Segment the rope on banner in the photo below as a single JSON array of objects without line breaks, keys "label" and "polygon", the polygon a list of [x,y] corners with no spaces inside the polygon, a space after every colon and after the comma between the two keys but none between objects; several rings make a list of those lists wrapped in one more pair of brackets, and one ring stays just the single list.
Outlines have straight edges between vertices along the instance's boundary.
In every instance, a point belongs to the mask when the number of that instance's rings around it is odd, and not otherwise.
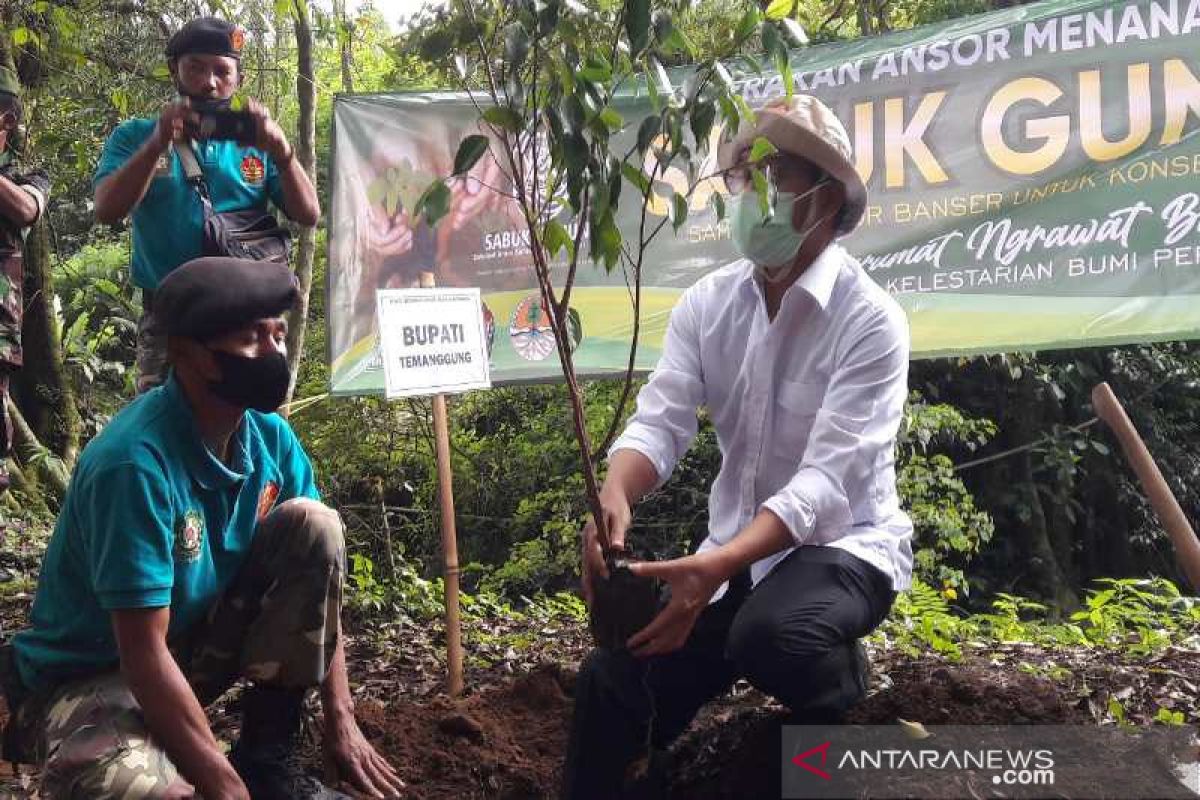
[{"label": "rope on banner", "polygon": [[[957,473],[968,469],[1004,459],[1036,448],[1046,443],[1057,441],[1064,435],[1070,433],[1079,433],[1101,421],[1098,416],[1093,416],[1085,422],[1066,428],[1063,434],[1048,434],[1039,439],[992,455],[955,465],[953,472]],[[1130,405],[1137,403],[1165,387],[1169,383],[1183,374],[1177,373],[1169,376],[1154,386],[1146,390],[1129,401]]]}]

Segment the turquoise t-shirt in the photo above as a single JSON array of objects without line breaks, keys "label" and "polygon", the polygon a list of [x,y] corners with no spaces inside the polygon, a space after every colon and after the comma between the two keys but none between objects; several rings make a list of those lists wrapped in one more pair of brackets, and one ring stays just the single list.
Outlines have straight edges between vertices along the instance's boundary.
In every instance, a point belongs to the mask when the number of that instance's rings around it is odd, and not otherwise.
[{"label": "turquoise t-shirt", "polygon": [[[132,212],[133,257],[132,274],[135,284],[146,289],[155,289],[163,278],[178,266],[202,254],[203,209],[194,189],[187,183],[182,165],[173,145],[160,160],[145,196]],[[214,212],[223,212],[259,208],[266,209],[268,199],[282,210],[283,206],[282,185],[276,165],[264,152],[230,141],[211,140],[192,144],[204,175]],[[153,134],[157,119],[133,119],[120,124],[106,141],[93,181],[93,187],[122,167]]]},{"label": "turquoise t-shirt", "polygon": [[232,444],[236,472],[226,467],[204,446],[182,388],[173,377],[124,408],[84,450],[80,456],[43,563],[31,616],[32,626],[12,639],[22,680],[29,689],[45,688],[70,678],[117,667],[119,660],[109,612],[121,609],[171,607],[168,642],[173,643],[200,621],[237,573],[248,552],[258,522],[274,505],[295,497],[319,498],[311,463],[289,425],[277,415],[247,411]]}]

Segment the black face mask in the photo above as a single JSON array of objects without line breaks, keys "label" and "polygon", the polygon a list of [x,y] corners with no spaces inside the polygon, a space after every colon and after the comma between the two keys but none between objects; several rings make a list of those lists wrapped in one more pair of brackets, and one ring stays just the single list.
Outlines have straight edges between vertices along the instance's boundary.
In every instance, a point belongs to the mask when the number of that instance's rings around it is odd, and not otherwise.
[{"label": "black face mask", "polygon": [[217,396],[233,405],[266,413],[274,412],[281,406],[285,398],[290,380],[290,372],[285,354],[278,352],[255,358],[237,355],[223,351],[210,349],[222,373],[221,380],[209,382],[210,390]]}]

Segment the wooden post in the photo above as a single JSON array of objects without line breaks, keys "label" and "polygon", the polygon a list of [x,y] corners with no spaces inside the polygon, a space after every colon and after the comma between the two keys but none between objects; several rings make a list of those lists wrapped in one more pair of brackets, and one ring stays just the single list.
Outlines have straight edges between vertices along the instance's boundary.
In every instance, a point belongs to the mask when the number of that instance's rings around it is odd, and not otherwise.
[{"label": "wooden post", "polygon": [[1157,516],[1173,543],[1177,558],[1194,589],[1200,590],[1200,541],[1141,437],[1108,384],[1102,382],[1092,390],[1092,403],[1097,416],[1105,422],[1117,437]]},{"label": "wooden post", "polygon": [[[445,622],[448,652],[448,689],[451,696],[458,696],[463,691],[463,658],[460,621],[459,586],[460,568],[458,562],[454,500],[453,495],[448,416],[445,397],[442,393],[432,397],[432,410],[437,459],[445,592]],[[435,284],[434,274],[422,271],[420,284],[424,288],[432,288]]]}]

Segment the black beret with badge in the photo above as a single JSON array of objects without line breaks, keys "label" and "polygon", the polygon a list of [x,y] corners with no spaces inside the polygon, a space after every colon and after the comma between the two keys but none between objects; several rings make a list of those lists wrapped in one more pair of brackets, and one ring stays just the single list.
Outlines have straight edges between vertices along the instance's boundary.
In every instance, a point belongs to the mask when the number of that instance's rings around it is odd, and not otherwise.
[{"label": "black beret with badge", "polygon": [[294,306],[300,295],[296,279],[286,264],[222,257],[203,257],[191,260],[170,273],[160,284],[153,297],[153,311],[169,335],[186,337],[202,341],[214,339],[249,325],[260,319],[277,317]]},{"label": "black beret with badge", "polygon": [[188,22],[171,37],[166,48],[167,58],[177,58],[186,54],[204,54],[240,58],[245,42],[245,31],[241,27],[215,17],[201,17]]}]

